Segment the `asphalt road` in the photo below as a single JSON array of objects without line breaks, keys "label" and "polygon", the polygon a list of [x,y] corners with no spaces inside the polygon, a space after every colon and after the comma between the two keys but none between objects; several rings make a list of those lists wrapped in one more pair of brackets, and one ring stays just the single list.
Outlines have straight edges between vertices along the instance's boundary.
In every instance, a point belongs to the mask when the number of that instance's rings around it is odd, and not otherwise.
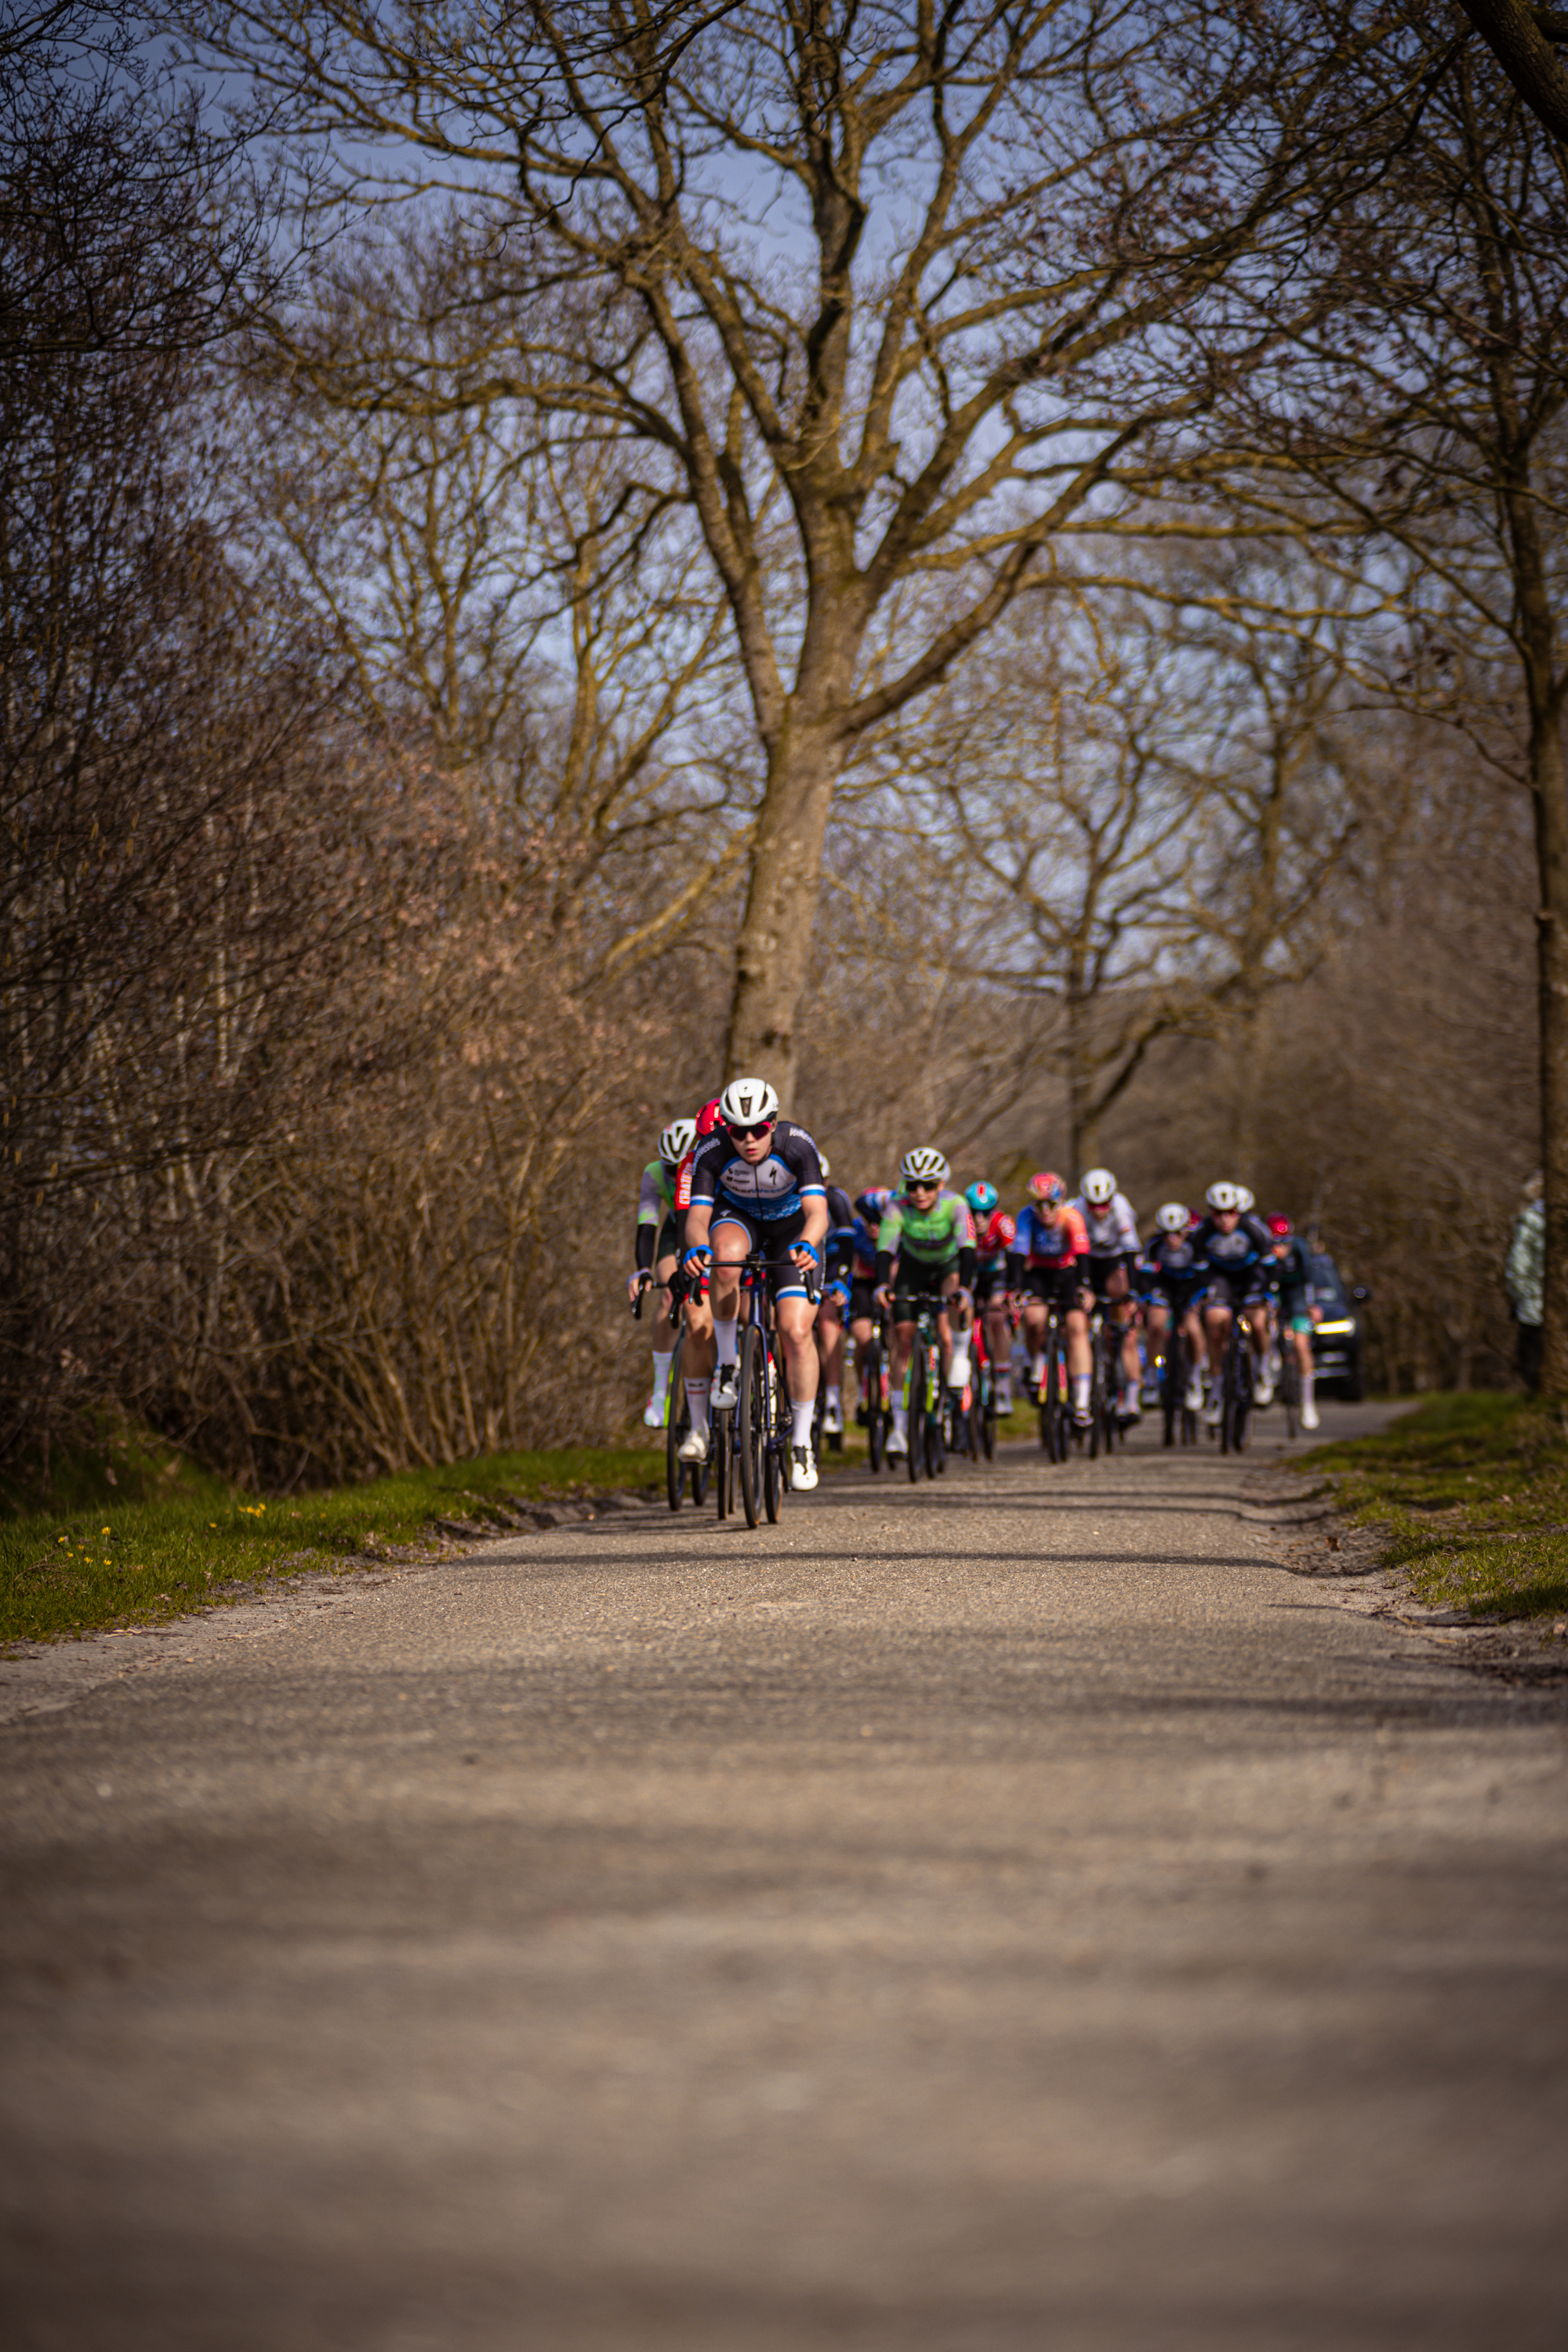
[{"label": "asphalt road", "polygon": [[931,1488],[845,1477],[763,1532],[650,1510],[496,1544],[455,1564],[207,1620],[162,1641],[83,1646],[75,1683],[17,1668],[3,1728],[5,2043],[0,2060],[1,2323],[9,2350],[505,2352],[1186,2352],[1396,2347],[1558,2352],[1568,2336],[1568,1727],[1561,1692],[1510,1685],[1285,1569],[1234,1464],[1144,1450],[1059,1472],[1026,1454]]}]

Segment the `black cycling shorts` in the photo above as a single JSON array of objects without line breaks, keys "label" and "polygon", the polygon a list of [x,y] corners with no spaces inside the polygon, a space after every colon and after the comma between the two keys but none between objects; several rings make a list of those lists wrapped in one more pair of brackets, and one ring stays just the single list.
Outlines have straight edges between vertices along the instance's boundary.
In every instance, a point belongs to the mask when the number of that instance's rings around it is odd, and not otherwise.
[{"label": "black cycling shorts", "polygon": [[1147,1304],[1167,1306],[1177,1320],[1184,1317],[1203,1287],[1205,1277],[1202,1276],[1164,1276],[1151,1284],[1146,1295]]},{"label": "black cycling shorts", "polygon": [[975,1280],[974,1297],[977,1308],[982,1308],[998,1300],[1005,1294],[1007,1287],[1005,1266],[978,1270]]},{"label": "black cycling shorts", "polygon": [[1075,1259],[1059,1265],[1031,1266],[1025,1270],[1025,1286],[1029,1295],[1060,1315],[1064,1315],[1079,1306],[1079,1293],[1085,1286],[1086,1276],[1081,1270],[1085,1261]]},{"label": "black cycling shorts", "polygon": [[901,1254],[893,1283],[895,1321],[914,1321],[921,1305],[929,1301],[943,1307],[942,1286],[949,1276],[957,1273],[959,1260],[956,1253],[940,1261],[921,1261],[907,1252]]},{"label": "black cycling shorts", "polygon": [[851,1280],[847,1315],[847,1318],[851,1323],[864,1319],[874,1319],[878,1312],[874,1295],[876,1287],[874,1277],[855,1276]]},{"label": "black cycling shorts", "polygon": [[1213,1271],[1209,1274],[1206,1289],[1199,1301],[1203,1307],[1215,1307],[1242,1311],[1249,1310],[1265,1303],[1265,1290],[1261,1283],[1261,1268],[1249,1268],[1232,1276]]},{"label": "black cycling shorts", "polygon": [[[709,1239],[718,1257],[721,1227],[739,1228],[747,1234],[747,1255],[763,1252],[767,1260],[774,1297],[807,1297],[805,1276],[788,1261],[788,1254],[799,1242],[805,1223],[804,1211],[779,1221],[754,1220],[737,1209],[727,1206],[715,1212]],[[732,1234],[724,1240],[723,1255],[733,1257]]]},{"label": "black cycling shorts", "polygon": [[1108,1287],[1110,1278],[1120,1268],[1127,1274],[1128,1281],[1125,1297],[1130,1300],[1133,1295],[1131,1284],[1132,1259],[1125,1253],[1098,1255],[1091,1253],[1082,1263],[1084,1269],[1083,1278],[1093,1290],[1097,1300],[1101,1305],[1120,1305],[1123,1300],[1110,1298]]},{"label": "black cycling shorts", "polygon": [[665,1257],[677,1255],[679,1251],[679,1220],[675,1215],[667,1213],[659,1226],[655,1244],[653,1263],[657,1266]]}]

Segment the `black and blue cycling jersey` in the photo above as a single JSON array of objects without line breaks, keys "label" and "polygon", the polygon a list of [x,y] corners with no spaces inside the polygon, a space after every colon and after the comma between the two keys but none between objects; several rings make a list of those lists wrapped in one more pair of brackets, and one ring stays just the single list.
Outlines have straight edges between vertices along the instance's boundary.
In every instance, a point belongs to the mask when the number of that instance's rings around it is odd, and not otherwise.
[{"label": "black and blue cycling jersey", "polygon": [[829,1183],[826,1188],[829,1228],[825,1245],[825,1271],[829,1280],[847,1286],[851,1275],[856,1249],[856,1217],[853,1203],[841,1187]]},{"label": "black and blue cycling jersey", "polygon": [[1244,1214],[1229,1231],[1220,1228],[1211,1214],[1192,1234],[1192,1247],[1217,1305],[1250,1304],[1263,1297],[1268,1286],[1268,1268],[1272,1260],[1272,1237],[1258,1217]]},{"label": "black and blue cycling jersey", "polygon": [[816,1146],[806,1129],[781,1118],[775,1125],[769,1152],[755,1165],[746,1161],[721,1127],[699,1146],[691,1168],[690,1206],[710,1208],[714,1224],[729,1213],[751,1227],[778,1225],[800,1216],[807,1201],[826,1199],[826,1190]]},{"label": "black and blue cycling jersey", "polygon": [[1162,1297],[1181,1311],[1208,1279],[1208,1268],[1196,1251],[1193,1232],[1173,1234],[1160,1229],[1146,1243],[1133,1271],[1138,1295],[1146,1301]]}]

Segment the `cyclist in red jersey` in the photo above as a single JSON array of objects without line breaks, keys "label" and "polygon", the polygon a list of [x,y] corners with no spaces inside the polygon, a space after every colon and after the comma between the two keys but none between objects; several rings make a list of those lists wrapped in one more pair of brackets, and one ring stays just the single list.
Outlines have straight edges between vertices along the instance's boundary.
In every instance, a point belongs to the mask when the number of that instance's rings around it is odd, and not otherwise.
[{"label": "cyclist in red jersey", "polygon": [[[717,1351],[710,1303],[707,1291],[693,1283],[685,1295],[687,1344],[683,1353],[683,1382],[690,1412],[691,1426],[679,1451],[680,1460],[698,1463],[707,1458],[710,1443],[710,1400]],[[715,1097],[702,1108],[695,1122],[695,1139],[679,1164],[675,1181],[673,1214],[678,1252],[682,1244],[686,1214],[690,1205],[692,1166],[699,1150],[720,1124],[720,1100]]]},{"label": "cyclist in red jersey", "polygon": [[1082,1427],[1089,1422],[1092,1382],[1092,1356],[1086,1306],[1093,1297],[1088,1278],[1089,1237],[1079,1213],[1067,1202],[1065,1183],[1053,1171],[1041,1171],[1029,1180],[1027,1202],[1020,1214],[1007,1260],[1009,1286],[1022,1309],[1034,1393],[1037,1401],[1046,1376],[1046,1339],[1049,1309],[1055,1306],[1064,1327],[1073,1418]]}]

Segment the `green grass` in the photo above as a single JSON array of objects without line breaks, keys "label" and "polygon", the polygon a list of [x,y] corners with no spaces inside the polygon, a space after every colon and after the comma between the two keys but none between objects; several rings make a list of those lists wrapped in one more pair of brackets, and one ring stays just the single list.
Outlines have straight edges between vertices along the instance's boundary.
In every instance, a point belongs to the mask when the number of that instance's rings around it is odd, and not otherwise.
[{"label": "green grass", "polygon": [[1513,1394],[1468,1393],[1435,1397],[1378,1434],[1315,1449],[1303,1466],[1335,1473],[1342,1506],[1357,1521],[1387,1528],[1387,1563],[1406,1570],[1412,1593],[1428,1604],[1465,1608],[1478,1615],[1527,1616],[1568,1612],[1568,1431],[1563,1409]]},{"label": "green grass", "polygon": [[487,1505],[662,1483],[662,1456],[653,1445],[497,1454],[433,1470],[404,1473],[372,1483],[276,1500],[236,1493],[208,1477],[153,1500],[100,1502],[0,1520],[0,1643],[43,1640],[165,1620],[201,1606],[243,1598],[262,1579],[341,1566],[350,1557],[434,1542],[432,1521],[484,1517]]}]

